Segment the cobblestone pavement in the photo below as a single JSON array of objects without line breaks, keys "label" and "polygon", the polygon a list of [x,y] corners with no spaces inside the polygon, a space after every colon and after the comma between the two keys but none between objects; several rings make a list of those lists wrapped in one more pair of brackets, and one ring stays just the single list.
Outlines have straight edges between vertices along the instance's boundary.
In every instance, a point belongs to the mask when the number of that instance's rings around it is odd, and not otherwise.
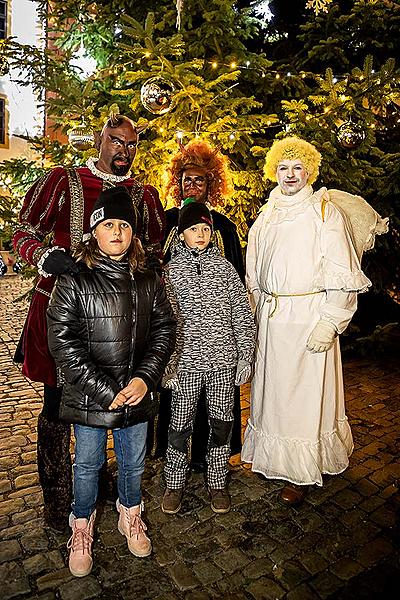
[{"label": "cobblestone pavement", "polygon": [[[191,475],[181,513],[176,516],[163,515],[159,507],[163,486],[160,461],[149,461],[146,468],[144,487],[147,520],[155,551],[149,559],[137,559],[131,555],[116,527],[117,515],[111,504],[100,508],[94,547],[94,567],[91,575],[81,579],[72,578],[66,565],[66,535],[56,534],[43,526],[42,501],[35,460],[36,420],[41,404],[41,385],[27,381],[11,361],[27,309],[26,301],[11,302],[30,286],[18,276],[0,279],[1,314],[0,319],[0,529],[0,598],[83,600],[89,598],[124,600],[137,598],[168,600],[247,599],[330,600],[387,599],[399,588],[399,543],[396,513],[399,503],[400,464],[395,460],[399,453],[400,377],[394,361],[379,362],[353,361],[345,365],[347,405],[355,441],[355,449],[349,469],[341,476],[327,477],[323,487],[312,490],[302,508],[289,510],[278,503],[279,483],[266,481],[241,465],[238,459],[232,462],[230,489],[233,499],[233,510],[225,515],[215,515],[210,509],[202,475]],[[243,421],[248,410],[246,392],[243,398]]]}]

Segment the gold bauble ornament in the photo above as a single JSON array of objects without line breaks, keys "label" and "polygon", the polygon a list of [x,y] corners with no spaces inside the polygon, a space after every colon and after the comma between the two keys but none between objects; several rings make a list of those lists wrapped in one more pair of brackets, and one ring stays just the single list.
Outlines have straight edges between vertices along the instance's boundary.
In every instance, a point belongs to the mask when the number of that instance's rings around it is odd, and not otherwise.
[{"label": "gold bauble ornament", "polygon": [[93,130],[85,124],[82,124],[76,127],[75,127],[68,132],[68,139],[71,146],[76,150],[80,151],[84,151],[94,147],[95,139]]},{"label": "gold bauble ornament", "polygon": [[355,123],[350,120],[342,124],[338,129],[336,134],[337,140],[341,147],[345,149],[354,149],[361,145],[361,144],[365,139],[365,131],[359,124]]},{"label": "gold bauble ornament", "polygon": [[144,108],[153,114],[160,115],[167,113],[173,108],[175,89],[172,83],[160,76],[156,76],[149,79],[142,85],[140,98]]}]

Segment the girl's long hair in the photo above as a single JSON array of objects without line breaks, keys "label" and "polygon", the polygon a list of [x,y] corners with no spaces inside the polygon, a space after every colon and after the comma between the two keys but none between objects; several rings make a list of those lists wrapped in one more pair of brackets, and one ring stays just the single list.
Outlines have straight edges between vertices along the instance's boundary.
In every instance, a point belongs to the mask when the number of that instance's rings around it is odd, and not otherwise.
[{"label": "girl's long hair", "polygon": [[[92,234],[88,241],[81,241],[77,246],[73,254],[74,258],[84,263],[92,270],[104,257],[101,253],[96,239]],[[133,235],[131,243],[126,254],[131,272],[143,271],[145,267],[145,254],[141,243],[139,239]]]}]

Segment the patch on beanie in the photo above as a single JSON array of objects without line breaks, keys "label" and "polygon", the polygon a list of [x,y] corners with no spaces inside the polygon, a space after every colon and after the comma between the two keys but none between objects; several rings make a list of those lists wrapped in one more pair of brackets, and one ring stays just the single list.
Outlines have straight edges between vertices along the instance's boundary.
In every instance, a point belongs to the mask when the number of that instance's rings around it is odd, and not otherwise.
[{"label": "patch on beanie", "polygon": [[100,207],[102,208],[99,208],[93,212],[90,218],[90,228],[94,228],[98,222],[104,220],[104,207]]}]

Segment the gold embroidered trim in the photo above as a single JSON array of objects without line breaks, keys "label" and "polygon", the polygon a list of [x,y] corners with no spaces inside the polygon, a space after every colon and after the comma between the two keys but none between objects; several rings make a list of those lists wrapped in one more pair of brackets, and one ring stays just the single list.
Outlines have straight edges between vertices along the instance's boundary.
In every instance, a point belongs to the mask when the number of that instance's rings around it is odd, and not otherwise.
[{"label": "gold embroidered trim", "polygon": [[69,183],[70,199],[70,229],[71,251],[75,249],[78,243],[82,240],[83,234],[84,202],[84,198],[82,184],[80,177],[75,169],[67,169],[67,174]]},{"label": "gold embroidered trim", "polygon": [[170,249],[171,248],[176,245],[176,244],[179,240],[177,233],[177,228],[176,226],[171,229],[171,230],[167,238],[162,250],[163,250],[163,255],[165,256]]},{"label": "gold embroidered trim", "polygon": [[47,297],[51,298],[51,293],[49,292],[44,290],[38,286],[36,286],[35,291],[41,293]]},{"label": "gold embroidered trim", "polygon": [[221,253],[222,256],[225,257],[225,252],[224,248],[223,239],[220,231],[215,230],[213,233],[212,239],[212,243],[218,248]]},{"label": "gold embroidered trim", "polygon": [[36,201],[39,195],[47,183],[48,179],[50,178],[51,172],[50,172],[42,176],[39,180],[32,196],[31,200],[24,213],[21,213],[21,221],[26,220],[29,216]]}]

